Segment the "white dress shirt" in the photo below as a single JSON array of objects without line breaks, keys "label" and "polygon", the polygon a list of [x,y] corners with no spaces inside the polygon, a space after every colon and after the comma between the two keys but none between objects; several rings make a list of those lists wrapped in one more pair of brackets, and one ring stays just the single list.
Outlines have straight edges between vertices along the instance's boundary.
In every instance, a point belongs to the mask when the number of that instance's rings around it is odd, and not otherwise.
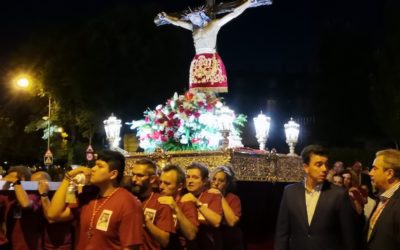
[{"label": "white dress shirt", "polygon": [[305,197],[307,214],[308,224],[311,225],[311,221],[312,221],[317,204],[321,193],[322,185],[322,184],[317,185],[313,190],[309,190],[306,185],[306,180],[304,181],[305,189]]}]

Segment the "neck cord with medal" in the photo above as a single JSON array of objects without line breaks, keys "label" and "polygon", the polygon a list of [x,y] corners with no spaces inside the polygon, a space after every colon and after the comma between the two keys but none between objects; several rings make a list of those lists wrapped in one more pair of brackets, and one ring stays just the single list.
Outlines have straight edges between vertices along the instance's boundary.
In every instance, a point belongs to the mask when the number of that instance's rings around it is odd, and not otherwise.
[{"label": "neck cord with medal", "polygon": [[92,232],[93,227],[94,219],[96,215],[105,204],[113,195],[119,188],[117,188],[108,196],[107,196],[105,200],[97,207],[97,201],[98,203],[99,194],[95,200],[93,208],[93,210],[89,226],[87,233],[88,239],[91,239],[93,235]]},{"label": "neck cord with medal", "polygon": [[151,199],[153,195],[153,192],[151,192],[151,194],[149,198],[150,199],[147,199],[143,206],[143,209],[145,209],[148,203]]}]

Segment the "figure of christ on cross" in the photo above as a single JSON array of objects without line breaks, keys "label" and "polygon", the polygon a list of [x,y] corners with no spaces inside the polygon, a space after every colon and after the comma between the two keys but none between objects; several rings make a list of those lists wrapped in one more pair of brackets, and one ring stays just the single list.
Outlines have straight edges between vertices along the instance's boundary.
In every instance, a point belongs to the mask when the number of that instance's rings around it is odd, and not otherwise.
[{"label": "figure of christ on cross", "polygon": [[[159,13],[155,19],[156,25],[171,24],[192,31],[193,40],[196,53],[191,63],[190,71],[189,84],[191,91],[205,91],[210,90],[216,92],[228,92],[228,87],[226,70],[223,62],[216,50],[218,33],[222,26],[240,15],[248,8],[272,3],[268,0],[250,0],[238,1],[225,4],[221,3],[218,5],[215,4],[215,0],[206,0],[206,7],[201,7],[181,13],[181,17],[163,12]],[[229,13],[217,19],[216,15],[223,13]]]}]

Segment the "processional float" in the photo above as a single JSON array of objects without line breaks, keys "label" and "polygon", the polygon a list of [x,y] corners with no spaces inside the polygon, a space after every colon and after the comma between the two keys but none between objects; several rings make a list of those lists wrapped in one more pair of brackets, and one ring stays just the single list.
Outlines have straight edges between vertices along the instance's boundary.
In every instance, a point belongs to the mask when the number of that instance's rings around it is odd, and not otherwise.
[{"label": "processional float", "polygon": [[[240,127],[244,126],[246,119],[244,115],[237,115],[222,103],[222,99],[216,94],[228,92],[228,79],[225,66],[217,51],[217,36],[221,28],[230,21],[243,13],[246,9],[266,5],[272,4],[271,0],[242,0],[225,3],[218,3],[214,0],[206,0],[205,5],[200,7],[172,13],[161,12],[155,17],[154,22],[158,26],[171,24],[182,28],[191,31],[196,53],[190,65],[189,76],[189,91],[181,95],[176,94],[163,105],[159,105],[153,110],[144,111],[144,119],[130,123],[132,129],[136,129],[140,147],[144,149],[145,153],[126,152],[126,172],[130,169],[135,161],[141,158],[151,158],[161,167],[171,163],[184,167],[195,161],[203,163],[211,169],[220,165],[231,165],[236,174],[236,178],[241,181],[292,182],[301,180],[302,176],[301,160],[293,151],[293,141],[290,154],[279,154],[274,149],[270,151],[262,147],[258,150],[243,147],[240,136]],[[265,146],[266,136],[261,136],[262,140]]]}]

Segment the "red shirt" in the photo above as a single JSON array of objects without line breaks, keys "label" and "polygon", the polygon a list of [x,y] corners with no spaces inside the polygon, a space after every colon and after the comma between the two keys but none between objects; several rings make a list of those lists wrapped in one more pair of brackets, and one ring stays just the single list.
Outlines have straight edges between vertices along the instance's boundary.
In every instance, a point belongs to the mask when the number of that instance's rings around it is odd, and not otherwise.
[{"label": "red shirt", "polygon": [[[181,197],[177,197],[176,202],[183,214],[194,226],[198,227],[199,225],[197,210],[196,205],[195,203],[191,201],[185,202],[180,202]],[[180,229],[179,224],[177,221],[176,215],[175,214],[173,215],[174,219],[175,226],[176,232],[176,234],[170,235],[170,241],[168,246],[167,249],[176,250],[182,249],[186,249],[188,245],[187,239],[184,237]]]},{"label": "red shirt", "polygon": [[236,195],[232,193],[229,193],[224,197],[228,204],[231,208],[237,217],[240,217],[241,215],[241,203],[240,198]]},{"label": "red shirt", "polygon": [[[206,206],[213,211],[222,216],[223,214],[222,204],[221,201],[221,197],[219,194],[209,193],[208,194],[208,190],[205,190],[199,195],[198,200],[205,206]],[[199,217],[198,218],[201,224],[207,224],[203,215],[199,212],[198,213]]]},{"label": "red shirt", "polygon": [[[115,249],[119,250],[124,247],[129,247],[143,244],[142,234],[143,216],[139,200],[129,192],[123,188],[119,188],[115,193],[108,197],[103,197],[95,198],[83,204],[81,198],[79,205],[80,210],[78,226],[77,250],[88,250],[92,249],[96,250],[105,249],[110,250]],[[93,217],[93,211],[96,202],[98,211]],[[88,236],[89,231],[91,235],[90,239]],[[92,230],[89,229],[92,223]]]},{"label": "red shirt", "polygon": [[0,194],[0,246],[6,244],[8,241],[6,236],[6,232],[3,229],[3,223],[5,223],[5,219],[7,200],[7,196],[3,194]]},{"label": "red shirt", "polygon": [[[236,225],[236,226],[232,227],[228,226],[224,219],[224,223],[221,225],[220,229],[223,245],[223,249],[230,250],[240,250],[244,249],[243,238],[242,233],[240,227]],[[232,193],[229,193],[224,197],[228,204],[231,208],[236,216],[240,217],[241,215],[241,203],[240,198],[236,195]]]},{"label": "red shirt", "polygon": [[44,222],[44,217],[39,196],[33,193],[27,194],[32,204],[32,208],[22,209],[17,200],[14,192],[9,192],[5,199],[6,205],[5,210],[7,234],[7,239],[11,242],[13,250],[35,250],[42,249],[42,237]]},{"label": "red shirt", "polygon": [[[171,208],[167,205],[159,204],[158,199],[161,195],[157,193],[152,192],[149,198],[143,201],[143,209],[145,216],[149,216],[152,217],[153,224],[163,231],[170,233],[175,233],[175,227],[173,217],[173,212]],[[142,249],[161,249],[160,245],[152,238],[148,230],[145,227],[144,232],[144,244]]]},{"label": "red shirt", "polygon": [[73,230],[72,226],[72,222],[68,221],[68,222],[49,223],[47,222],[45,223],[44,238],[44,249],[49,250],[70,250],[72,247],[72,234]]},{"label": "red shirt", "polygon": [[[196,205],[195,203],[191,201],[185,202],[181,202],[178,199],[177,204],[185,216],[193,225],[198,226],[199,226],[199,222],[198,217]],[[179,225],[177,223],[176,227],[177,226],[176,228],[179,229]]]},{"label": "red shirt", "polygon": [[[203,215],[198,211],[199,220],[201,224],[200,225],[196,240],[196,243],[199,249],[208,249],[206,250],[220,249],[222,248],[222,244],[220,232],[219,228],[216,228],[212,226],[207,224]],[[223,212],[221,200],[221,195],[218,194],[208,193],[208,190],[205,190],[199,195],[198,200],[210,209],[218,214],[222,216]]]},{"label": "red shirt", "polygon": [[68,250],[72,249],[72,242],[73,228],[72,221],[52,223],[49,223],[46,219],[44,227],[44,250]]}]

